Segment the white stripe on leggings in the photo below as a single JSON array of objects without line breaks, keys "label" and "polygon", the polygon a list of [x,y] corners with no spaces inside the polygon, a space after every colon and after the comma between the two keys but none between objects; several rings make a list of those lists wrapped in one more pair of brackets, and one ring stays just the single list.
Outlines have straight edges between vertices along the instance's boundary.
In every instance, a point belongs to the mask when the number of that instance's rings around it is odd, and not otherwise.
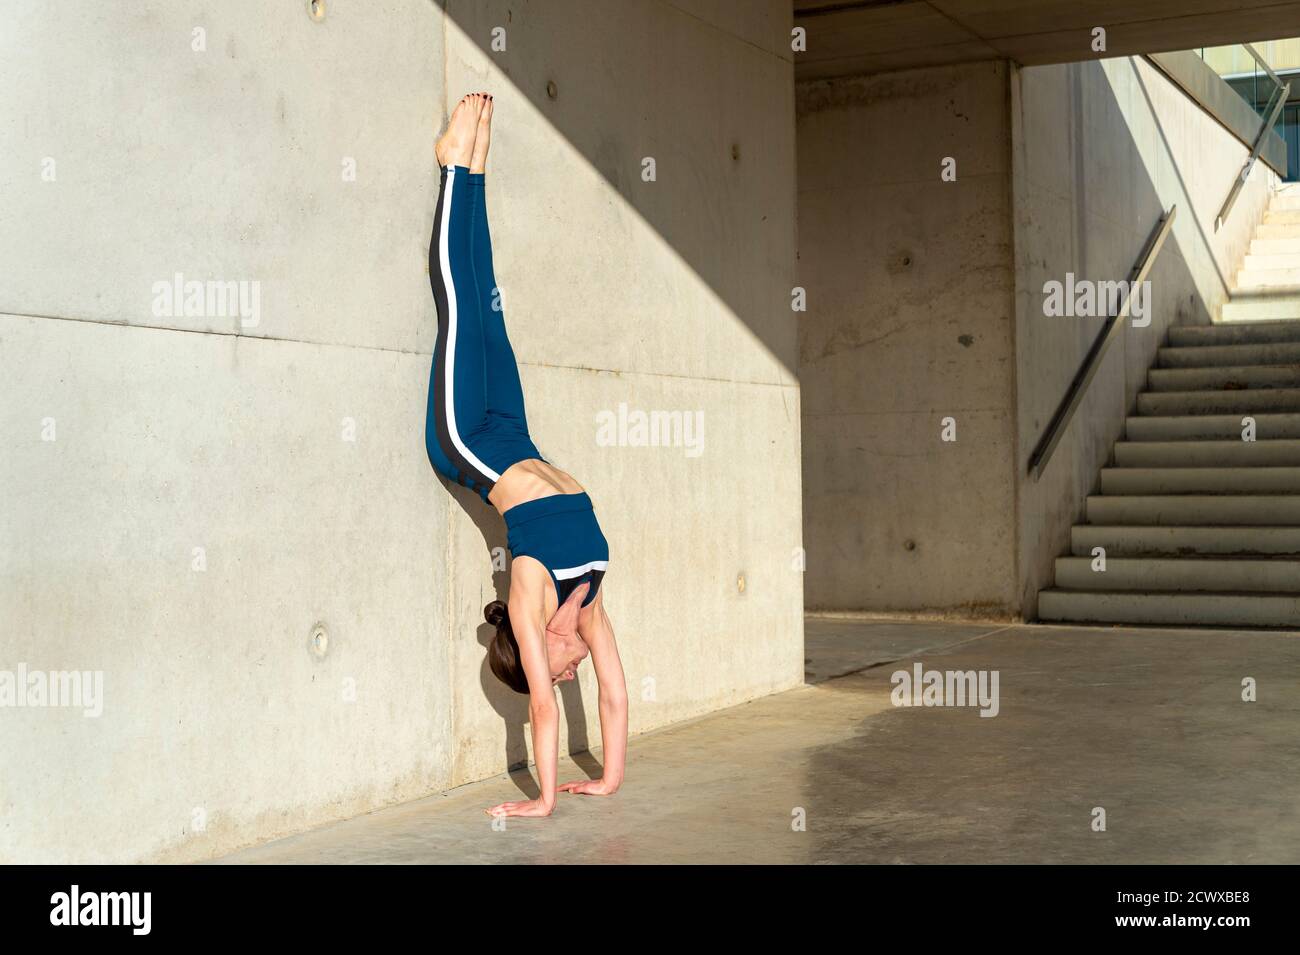
[{"label": "white stripe on leggings", "polygon": [[447,290],[448,316],[448,339],[446,347],[445,400],[449,435],[457,448],[469,463],[477,468],[493,482],[500,481],[500,475],[487,466],[471,452],[461,439],[456,424],[453,397],[453,391],[458,311],[455,286],[451,275],[448,248],[448,232],[451,215],[455,180],[457,176],[456,170],[449,167],[444,205],[443,219],[439,242],[439,258],[444,284]]}]

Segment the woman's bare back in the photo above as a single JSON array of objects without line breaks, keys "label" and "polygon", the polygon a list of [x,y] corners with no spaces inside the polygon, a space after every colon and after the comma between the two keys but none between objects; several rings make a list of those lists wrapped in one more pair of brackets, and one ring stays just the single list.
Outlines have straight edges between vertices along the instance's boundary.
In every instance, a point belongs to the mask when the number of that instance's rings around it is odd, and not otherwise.
[{"label": "woman's bare back", "polygon": [[526,459],[511,465],[500,477],[487,500],[502,514],[511,508],[526,502],[558,494],[575,494],[584,492],[584,488],[568,474],[539,459]]}]

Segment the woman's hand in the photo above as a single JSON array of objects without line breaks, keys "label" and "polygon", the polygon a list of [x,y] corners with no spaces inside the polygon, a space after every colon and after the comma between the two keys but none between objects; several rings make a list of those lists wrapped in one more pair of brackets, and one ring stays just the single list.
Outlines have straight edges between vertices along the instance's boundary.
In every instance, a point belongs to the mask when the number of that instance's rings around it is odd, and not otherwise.
[{"label": "woman's hand", "polygon": [[569,792],[574,794],[597,795],[606,796],[615,794],[619,787],[617,783],[608,783],[603,778],[598,780],[586,780],[570,782],[562,784],[558,787],[558,792]]},{"label": "woman's hand", "polygon": [[547,817],[553,812],[553,805],[547,805],[540,799],[534,800],[506,802],[485,810],[488,815],[496,817],[505,816],[534,817]]}]

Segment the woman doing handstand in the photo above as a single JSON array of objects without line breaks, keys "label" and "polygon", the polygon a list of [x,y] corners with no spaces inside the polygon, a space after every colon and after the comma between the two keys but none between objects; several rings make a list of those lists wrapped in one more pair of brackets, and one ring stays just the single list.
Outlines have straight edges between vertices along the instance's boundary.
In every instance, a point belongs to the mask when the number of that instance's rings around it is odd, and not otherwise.
[{"label": "woman doing handstand", "polygon": [[[507,334],[494,274],[485,200],[485,169],[493,108],[492,97],[478,92],[461,99],[435,149],[442,175],[429,256],[429,271],[438,318],[426,418],[426,448],[433,467],[448,479],[475,491],[504,517],[512,560],[508,604],[494,601],[485,607],[485,619],[497,629],[489,649],[489,667],[506,686],[528,695],[534,750],[541,790],[537,799],[504,803],[487,810],[491,815],[548,816],[554,809],[557,791],[596,795],[612,795],[623,781],[627,728],[627,692],[612,626],[603,606],[601,585],[610,554],[587,493],[571,476],[544,460],[529,436],[518,368]],[[577,666],[590,654],[597,677],[604,765],[602,779],[557,784],[559,710],[554,691],[556,683],[574,679]]]}]

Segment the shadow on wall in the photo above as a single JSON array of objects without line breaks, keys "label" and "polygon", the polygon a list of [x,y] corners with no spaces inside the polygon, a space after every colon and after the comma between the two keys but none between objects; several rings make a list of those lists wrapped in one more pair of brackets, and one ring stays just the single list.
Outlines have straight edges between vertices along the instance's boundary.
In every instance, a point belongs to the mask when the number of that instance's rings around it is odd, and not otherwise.
[{"label": "shadow on wall", "polygon": [[[487,651],[496,634],[496,629],[484,621],[476,630],[477,641],[483,649],[479,678],[484,698],[503,723],[506,731],[503,763],[510,771],[527,769],[529,761],[527,738],[529,717],[527,696],[515,692],[497,679],[490,669]],[[586,708],[577,680],[560,684],[558,688],[563,701],[563,712],[567,725],[567,754],[592,778],[599,778],[603,770],[600,763],[591,755]],[[506,531],[500,516],[475,493],[436,474],[437,479],[482,535],[489,564],[495,554],[508,553]],[[511,778],[528,800],[541,795],[531,772],[512,773]],[[505,574],[492,574],[497,601],[508,602],[510,578]]]},{"label": "shadow on wall", "polygon": [[[516,246],[542,242],[544,255],[567,255],[562,234],[544,232],[553,208],[567,227],[582,230],[596,198],[626,214],[600,222],[616,239],[588,268],[612,275],[644,273],[645,284],[626,289],[644,319],[663,314],[665,328],[687,329],[694,341],[655,334],[645,351],[636,353],[635,337],[617,328],[628,310],[624,302],[561,297],[559,307],[591,309],[585,320],[605,316],[613,344],[589,341],[572,356],[580,365],[715,380],[793,381],[797,371],[796,332],[787,287],[777,287],[771,277],[790,275],[794,225],[790,5],[770,0],[728,7],[686,0],[567,0],[563,3],[522,0],[438,0],[447,22],[444,116],[463,93],[488,88],[502,102],[523,98],[538,117],[520,123],[523,103],[505,124],[500,106],[493,144],[513,163],[575,162],[573,181],[594,185],[584,163],[610,187],[606,195],[581,197],[588,207],[565,217],[566,196],[531,197],[529,208],[543,228],[517,234]],[[503,686],[490,671],[484,653],[478,667],[484,696],[506,727],[505,763],[513,768],[527,764],[527,699]],[[589,753],[588,711],[578,681],[561,684],[569,753],[594,777],[601,769]],[[500,518],[477,497],[443,482],[478,530],[488,562],[506,540]],[[622,221],[642,220],[684,266],[672,283],[662,283],[663,269],[638,267],[651,252],[641,229]],[[505,284],[522,278],[508,260],[514,250],[503,247],[497,272]],[[560,351],[533,350],[526,365],[560,361]],[[477,614],[477,642],[486,650],[495,634]],[[509,574],[492,575],[497,599],[507,600]],[[688,269],[717,301],[691,290]],[[707,326],[743,326],[732,339]],[[521,774],[515,782],[531,797],[532,777]],[[594,285],[606,294],[615,283],[598,278]],[[706,351],[683,364],[679,352]],[[528,139],[544,124],[547,140]],[[780,90],[780,98],[755,94],[756,90]],[[790,155],[773,159],[773,143]],[[563,271],[541,275],[543,287]],[[736,343],[709,352],[709,342]]]},{"label": "shadow on wall", "polygon": [[[570,0],[562,3],[509,0],[439,0],[446,15],[482,55],[605,180],[624,203],[656,231],[793,377],[797,368],[795,330],[788,299],[767,301],[753,273],[788,269],[792,182],[770,184],[781,190],[765,208],[737,202],[736,195],[754,191],[754,176],[769,177],[772,161],[748,161],[789,138],[776,132],[786,128],[794,111],[792,93],[783,103],[753,96],[756,78],[766,82],[773,67],[790,71],[790,8],[771,3],[746,4],[733,10],[661,0]],[[486,83],[480,64],[449,64],[448,106],[475,87],[458,90],[453,68]],[[717,43],[718,33],[731,34],[731,43]],[[616,315],[619,303],[607,303]]]}]

